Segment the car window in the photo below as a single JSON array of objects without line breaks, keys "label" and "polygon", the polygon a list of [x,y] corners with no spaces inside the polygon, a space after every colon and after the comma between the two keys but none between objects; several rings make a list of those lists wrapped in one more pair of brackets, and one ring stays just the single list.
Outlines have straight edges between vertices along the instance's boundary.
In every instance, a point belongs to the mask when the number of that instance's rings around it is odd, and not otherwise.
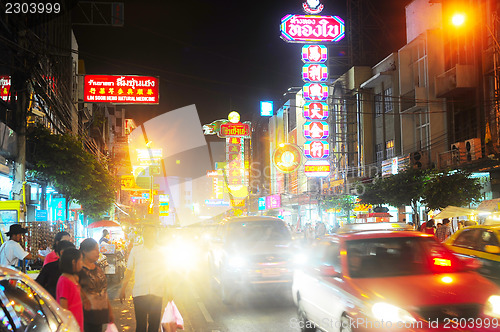
[{"label": "car window", "polygon": [[499,243],[496,234],[491,230],[485,229],[481,229],[480,234],[478,238],[477,245],[477,249],[482,251],[486,251],[484,246],[488,245],[499,246]]},{"label": "car window", "polygon": [[333,266],[337,272],[341,272],[341,264],[340,247],[338,243],[334,242],[329,242],[325,249],[323,257],[323,262],[321,263],[331,266]]},{"label": "car window", "polygon": [[0,294],[0,300],[1,298],[0,305],[1,309],[0,310],[0,331],[4,332],[9,332],[14,331],[14,322],[12,321],[11,314],[8,310],[6,306],[9,302],[3,295],[4,294]]},{"label": "car window", "polygon": [[421,238],[411,237],[404,237],[400,238],[382,238],[358,240],[346,241],[349,276],[353,278],[375,278],[432,273],[428,265],[428,261],[422,251]]},{"label": "car window", "polygon": [[277,221],[271,221],[265,220],[261,221],[257,221],[245,222],[231,223],[229,229],[228,240],[232,242],[257,242],[291,241],[291,235],[288,229],[283,222]]},{"label": "car window", "polygon": [[53,327],[57,328],[60,324],[51,325],[43,309],[47,310],[47,308],[42,308],[38,294],[29,286],[20,280],[12,279],[9,280],[5,279],[0,282],[0,288],[14,310],[11,312],[13,321],[16,326],[16,330],[34,330],[44,332],[51,332]]},{"label": "car window", "polygon": [[476,249],[476,239],[479,232],[479,230],[477,229],[464,229],[457,237],[452,245],[469,249]]}]

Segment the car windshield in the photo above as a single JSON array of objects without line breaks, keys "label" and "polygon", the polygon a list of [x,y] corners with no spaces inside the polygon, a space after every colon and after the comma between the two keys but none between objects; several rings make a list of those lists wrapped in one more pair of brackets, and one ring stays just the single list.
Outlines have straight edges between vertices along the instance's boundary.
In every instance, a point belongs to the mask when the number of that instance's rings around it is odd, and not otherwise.
[{"label": "car windshield", "polygon": [[464,269],[464,265],[460,260],[444,247],[431,238],[409,237],[400,237],[396,238],[382,238],[347,241],[347,255],[349,275],[353,278],[373,278],[403,276],[444,272],[457,272]]},{"label": "car windshield", "polygon": [[229,228],[229,241],[234,242],[255,242],[259,241],[270,242],[282,242],[291,240],[291,234],[283,223],[279,221],[259,220],[255,220],[257,221],[232,223]]}]

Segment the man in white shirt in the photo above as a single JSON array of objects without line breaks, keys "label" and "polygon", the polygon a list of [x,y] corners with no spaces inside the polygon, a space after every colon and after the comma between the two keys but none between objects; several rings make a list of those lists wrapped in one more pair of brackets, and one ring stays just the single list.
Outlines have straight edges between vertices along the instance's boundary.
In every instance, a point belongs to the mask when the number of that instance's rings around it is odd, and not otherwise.
[{"label": "man in white shirt", "polygon": [[161,268],[165,265],[164,255],[156,242],[156,229],[153,227],[145,227],[143,230],[143,237],[144,243],[133,247],[128,258],[127,268],[122,285],[120,293],[120,298],[123,302],[125,298],[125,289],[133,273],[135,281],[132,293],[136,319],[136,332],[157,332],[160,326],[162,306],[162,295],[164,294],[165,280],[165,270]]},{"label": "man in white shirt", "polygon": [[17,267],[19,263],[19,260],[27,259],[29,260],[33,259],[32,255],[24,250],[20,244],[23,238],[23,234],[27,233],[27,229],[22,227],[20,224],[14,224],[10,226],[10,230],[5,234],[11,238],[3,244],[0,248],[0,265]]}]

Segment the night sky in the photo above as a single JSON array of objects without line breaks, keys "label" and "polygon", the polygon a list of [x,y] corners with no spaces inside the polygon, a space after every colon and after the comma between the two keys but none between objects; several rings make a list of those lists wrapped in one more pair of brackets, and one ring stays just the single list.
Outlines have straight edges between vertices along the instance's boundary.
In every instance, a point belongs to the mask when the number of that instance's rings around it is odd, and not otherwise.
[{"label": "night sky", "polygon": [[[74,26],[79,48],[80,58],[84,59],[87,74],[123,74],[160,76],[160,104],[156,106],[126,106],[127,116],[135,119],[139,124],[159,114],[191,104],[196,104],[202,124],[224,117],[233,109],[242,113],[242,120],[249,120],[258,110],[260,100],[274,100],[277,104],[288,87],[302,85],[300,74],[302,63],[300,59],[300,44],[289,44],[280,39],[279,25],[282,17],[287,14],[303,14],[300,0],[247,1],[235,0],[139,1],[125,1],[125,26],[121,28],[96,26]],[[385,36],[380,36],[380,42],[387,46],[387,55],[404,45],[404,4],[408,2],[403,0],[373,0],[379,13],[390,30],[400,32],[390,40]],[[346,19],[346,1],[321,1],[326,6],[321,15],[337,15]],[[341,43],[347,43],[346,37]]]}]

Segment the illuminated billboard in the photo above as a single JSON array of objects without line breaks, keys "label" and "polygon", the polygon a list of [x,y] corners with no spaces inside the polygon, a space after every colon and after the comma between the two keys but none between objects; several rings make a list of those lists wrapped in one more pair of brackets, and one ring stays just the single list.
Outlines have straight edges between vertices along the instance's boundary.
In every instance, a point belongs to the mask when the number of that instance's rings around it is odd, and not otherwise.
[{"label": "illuminated billboard", "polygon": [[159,104],[159,77],[140,76],[104,75],[85,75],[84,84],[84,101],[96,103],[100,102],[120,104]]},{"label": "illuminated billboard", "polygon": [[282,18],[280,27],[281,37],[284,41],[289,42],[337,42],[344,38],[345,34],[345,25],[343,20],[337,16],[296,15],[290,14]]},{"label": "illuminated billboard", "polygon": [[323,45],[304,45],[302,48],[302,61],[305,63],[311,63],[309,62],[318,63],[323,63],[327,61],[328,57],[328,49]]},{"label": "illuminated billboard", "polygon": [[0,98],[5,101],[8,102],[10,102],[10,95],[11,81],[11,77],[9,76],[0,76]]},{"label": "illuminated billboard", "polygon": [[326,103],[322,102],[307,102],[303,107],[303,117],[309,120],[325,120],[327,119],[329,115],[328,106]]},{"label": "illuminated billboard", "polygon": [[251,135],[251,131],[250,124],[248,123],[225,123],[220,126],[220,132],[218,133],[220,138],[237,137],[250,137]]},{"label": "illuminated billboard", "polygon": [[261,101],[260,104],[260,112],[261,116],[273,116],[273,101]]},{"label": "illuminated billboard", "polygon": [[315,64],[309,63],[311,64],[305,64],[303,67],[302,72],[303,78],[302,76],[303,81],[308,82],[326,82],[328,79],[328,67],[324,64]]},{"label": "illuminated billboard", "polygon": [[308,83],[303,86],[303,98],[307,101],[323,101],[327,100],[328,96],[328,87],[326,84],[318,83]]}]

